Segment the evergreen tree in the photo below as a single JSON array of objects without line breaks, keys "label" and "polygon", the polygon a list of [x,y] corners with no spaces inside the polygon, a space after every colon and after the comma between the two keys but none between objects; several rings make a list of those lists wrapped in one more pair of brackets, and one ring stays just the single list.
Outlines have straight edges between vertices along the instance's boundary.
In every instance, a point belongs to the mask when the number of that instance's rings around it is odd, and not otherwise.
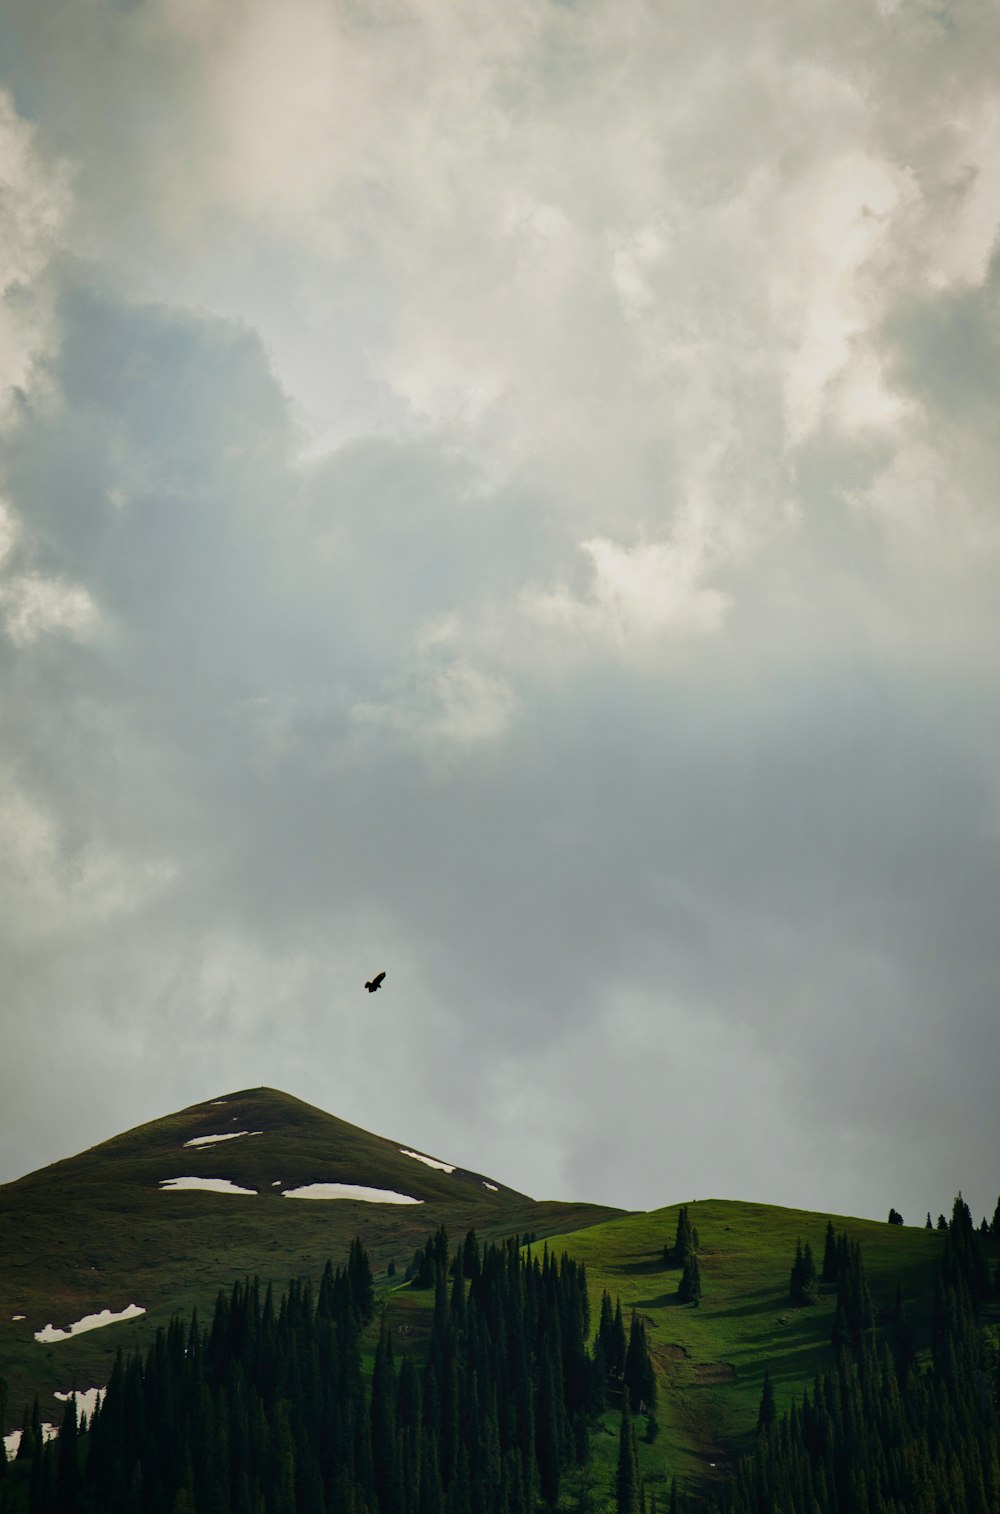
[{"label": "evergreen tree", "polygon": [[668,1265],[683,1268],[687,1260],[697,1250],[695,1236],[689,1220],[687,1206],[681,1206],[679,1210],[674,1245],[664,1255]]},{"label": "evergreen tree", "polygon": [[560,1426],[560,1405],[557,1398],[555,1353],[550,1335],[546,1334],[543,1340],[539,1390],[538,1394],[535,1444],[538,1464],[539,1489],[543,1502],[553,1510],[558,1502],[561,1481],[562,1457]]},{"label": "evergreen tree", "polygon": [[766,1434],[773,1428],[777,1417],[776,1404],[773,1386],[770,1377],[769,1369],[765,1366],[761,1400],[758,1413],[757,1428],[759,1433]]},{"label": "evergreen tree", "polygon": [[641,1502],[641,1483],[639,1469],[637,1444],[627,1394],[623,1394],[622,1411],[619,1434],[619,1449],[615,1484],[616,1502],[616,1514],[640,1514]]},{"label": "evergreen tree", "polygon": [[925,1228],[930,1231],[933,1227],[930,1213],[928,1210],[926,1217]]},{"label": "evergreen tree", "polygon": [[821,1282],[826,1283],[836,1282],[838,1270],[836,1238],[832,1221],[828,1220],[825,1234],[824,1253],[821,1276]]},{"label": "evergreen tree", "polygon": [[76,1514],[80,1506],[80,1473],[78,1455],[78,1422],[74,1389],[66,1402],[58,1440],[58,1455],[55,1490],[56,1496],[55,1506],[56,1514]]},{"label": "evergreen tree", "polygon": [[682,1275],[678,1288],[678,1297],[683,1302],[690,1302],[696,1306],[700,1304],[702,1294],[700,1272],[697,1255],[692,1252],[685,1261]]},{"label": "evergreen tree", "polygon": [[631,1317],[628,1345],[624,1367],[623,1380],[633,1414],[640,1412],[652,1413],[656,1403],[656,1382],[644,1322],[633,1309]]},{"label": "evergreen tree", "polygon": [[[757,1446],[724,1496],[728,1514],[865,1514],[992,1514],[1000,1501],[1000,1410],[996,1394],[997,1348],[976,1321],[973,1299],[963,1277],[950,1278],[943,1259],[935,1286],[933,1359],[929,1370],[900,1369],[900,1355],[888,1345],[877,1346],[867,1331],[856,1354],[840,1352],[835,1370],[816,1380],[815,1389],[778,1420],[762,1398]],[[854,1291],[864,1272],[852,1254],[848,1271]],[[898,1288],[894,1324],[906,1319]]]},{"label": "evergreen tree", "polygon": [[792,1302],[799,1307],[816,1302],[816,1273],[810,1244],[807,1239],[804,1248],[801,1241],[797,1241],[796,1252],[790,1275],[789,1294]]}]

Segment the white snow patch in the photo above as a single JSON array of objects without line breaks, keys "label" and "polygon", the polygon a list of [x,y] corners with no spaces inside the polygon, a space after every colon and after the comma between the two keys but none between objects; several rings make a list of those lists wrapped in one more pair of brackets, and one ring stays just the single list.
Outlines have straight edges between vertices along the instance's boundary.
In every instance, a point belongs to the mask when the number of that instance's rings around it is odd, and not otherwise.
[{"label": "white snow patch", "polygon": [[228,1104],[228,1100],[216,1100],[210,1101],[210,1107],[224,1106]]},{"label": "white snow patch", "polygon": [[489,1190],[495,1192],[499,1191],[498,1186],[485,1180],[483,1182],[483,1187]]},{"label": "white snow patch", "polygon": [[35,1332],[34,1337],[38,1342],[46,1344],[70,1338],[75,1335],[118,1322],[139,1317],[146,1312],[144,1307],[130,1304],[124,1310],[116,1312],[106,1309],[96,1314],[87,1315],[72,1324],[65,1330],[54,1327],[50,1322],[40,1331]]},{"label": "white snow patch", "polygon": [[186,1176],[160,1181],[160,1188],[164,1191],[196,1190],[232,1194],[256,1194],[257,1190],[240,1186],[227,1179]]},{"label": "white snow patch", "polygon": [[431,1158],[420,1154],[414,1151],[406,1149],[401,1149],[401,1154],[410,1157],[423,1163],[429,1167],[449,1173],[454,1172],[455,1168],[454,1164],[448,1164],[436,1159]]},{"label": "white snow patch", "polygon": [[274,1180],[270,1186],[276,1186],[280,1187],[283,1180]]},{"label": "white snow patch", "polygon": [[424,1201],[394,1191],[343,1183],[315,1183],[282,1192],[285,1197],[319,1200],[346,1199],[398,1204],[416,1204]]},{"label": "white snow patch", "polygon": [[13,1321],[22,1321],[27,1317],[23,1314],[15,1314],[11,1317]]},{"label": "white snow patch", "polygon": [[[21,1439],[22,1431],[18,1428],[3,1437],[7,1453],[8,1460],[12,1461],[16,1455]],[[48,1421],[41,1423],[43,1441],[49,1441],[56,1438],[58,1434],[57,1427]]]},{"label": "white snow patch", "polygon": [[54,1397],[61,1402],[66,1403],[73,1396],[75,1400],[78,1417],[83,1417],[89,1422],[98,1404],[102,1403],[107,1391],[106,1387],[94,1387],[82,1392],[78,1390],[66,1392],[55,1391]]},{"label": "white snow patch", "polygon": [[195,1147],[208,1146],[244,1136],[261,1135],[264,1131],[242,1131],[211,1135],[193,1138],[183,1143],[185,1147]]}]

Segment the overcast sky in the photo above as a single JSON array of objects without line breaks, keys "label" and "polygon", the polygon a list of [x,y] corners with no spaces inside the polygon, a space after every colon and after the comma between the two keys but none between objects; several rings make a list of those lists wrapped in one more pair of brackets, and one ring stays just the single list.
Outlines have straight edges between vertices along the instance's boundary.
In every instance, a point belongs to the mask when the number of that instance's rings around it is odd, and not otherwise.
[{"label": "overcast sky", "polygon": [[0,1181],[192,1102],[266,1083],[388,1137],[539,1196],[644,1207],[728,1196],[917,1223],[964,1191],[977,1221],[1000,1190],[1000,109],[995,66],[1000,29],[993,0],[714,0],[74,0],[2,0],[0,26]]}]

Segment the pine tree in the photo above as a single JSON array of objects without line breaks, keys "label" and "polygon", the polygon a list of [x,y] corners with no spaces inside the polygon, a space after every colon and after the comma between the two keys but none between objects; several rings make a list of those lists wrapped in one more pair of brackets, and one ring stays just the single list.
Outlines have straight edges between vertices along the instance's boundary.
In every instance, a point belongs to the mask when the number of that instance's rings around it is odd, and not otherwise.
[{"label": "pine tree", "polygon": [[624,1386],[629,1398],[630,1407],[633,1413],[643,1412],[652,1413],[656,1403],[656,1382],[644,1322],[633,1309],[630,1324],[629,1340],[623,1374]]},{"label": "pine tree", "polygon": [[561,1481],[561,1447],[559,1402],[557,1397],[556,1370],[551,1336],[547,1333],[543,1339],[540,1379],[537,1403],[536,1435],[535,1440],[539,1479],[539,1490],[544,1503],[553,1510],[558,1502]]},{"label": "pine tree", "polygon": [[838,1271],[836,1238],[832,1221],[828,1220],[825,1236],[824,1253],[821,1276],[821,1282],[826,1283],[832,1283],[836,1281]]},{"label": "pine tree", "polygon": [[56,1477],[56,1514],[75,1514],[79,1508],[80,1490],[80,1473],[78,1455],[78,1422],[74,1389],[71,1393],[66,1403],[58,1440],[58,1455]]},{"label": "pine tree", "polygon": [[758,1432],[766,1435],[773,1428],[777,1417],[776,1404],[773,1386],[770,1378],[769,1369],[765,1366],[761,1400],[759,1408],[757,1426]]},{"label": "pine tree", "polygon": [[689,1220],[687,1206],[681,1206],[679,1210],[674,1244],[669,1253],[669,1265],[682,1268],[687,1260],[696,1251],[696,1239]]},{"label": "pine tree", "polygon": [[619,1435],[619,1448],[615,1487],[616,1497],[616,1514],[640,1514],[641,1493],[637,1446],[627,1395],[623,1394],[621,1419]]},{"label": "pine tree", "polygon": [[681,1301],[699,1305],[702,1296],[700,1270],[697,1255],[691,1252],[685,1263],[681,1279],[678,1288],[678,1296]]},{"label": "pine tree", "polygon": [[790,1275],[789,1294],[792,1302],[798,1306],[810,1305],[816,1301],[816,1271],[810,1244],[807,1239],[803,1248],[801,1241],[797,1241],[796,1252]]}]

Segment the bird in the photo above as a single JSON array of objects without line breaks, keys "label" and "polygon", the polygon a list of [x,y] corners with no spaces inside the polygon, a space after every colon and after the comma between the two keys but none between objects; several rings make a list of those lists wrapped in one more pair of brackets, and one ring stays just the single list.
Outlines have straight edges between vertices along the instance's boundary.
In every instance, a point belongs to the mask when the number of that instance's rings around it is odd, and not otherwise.
[{"label": "bird", "polygon": [[367,981],[364,986],[371,993],[377,991],[380,987],[386,975],[385,971],[380,971],[371,981]]}]

